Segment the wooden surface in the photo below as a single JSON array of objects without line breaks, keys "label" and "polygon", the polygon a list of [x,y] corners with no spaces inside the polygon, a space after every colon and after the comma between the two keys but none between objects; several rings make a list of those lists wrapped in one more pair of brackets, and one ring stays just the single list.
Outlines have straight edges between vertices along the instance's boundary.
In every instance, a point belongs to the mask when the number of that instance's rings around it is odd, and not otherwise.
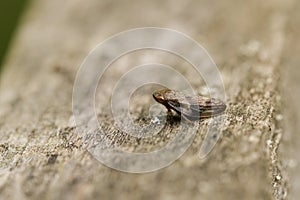
[{"label": "wooden surface", "polygon": [[[285,93],[281,92],[284,56],[296,35],[291,32],[296,26],[294,20],[297,6],[296,1],[224,1],[182,1],[174,3],[173,1],[104,1],[90,0],[84,1],[36,0],[31,3],[12,46],[1,76],[0,95],[0,199],[265,199],[287,199],[290,190],[289,161],[280,151],[281,142],[285,136],[285,130],[282,119],[284,114],[283,103]],[[168,167],[155,172],[143,174],[127,174],[106,167],[93,158],[82,146],[82,139],[76,134],[72,120],[72,90],[76,72],[90,50],[111,35],[131,28],[153,26],[172,28],[189,35],[205,47],[216,62],[224,80],[227,98],[227,117],[221,138],[211,154],[204,160],[199,160],[197,153],[205,135],[206,123],[202,123],[191,146],[180,159]],[[140,120],[145,114],[142,102],[137,101],[133,108],[133,116]],[[164,53],[153,53],[150,61],[158,61],[170,64]],[[148,59],[141,54],[138,61],[134,60],[134,56],[130,56],[123,63],[132,65],[142,63]],[[151,149],[153,142],[142,141],[136,150]],[[175,60],[175,64],[182,73],[197,83],[185,68]],[[107,120],[107,130],[113,130],[113,123],[100,114],[100,120]],[[129,149],[133,143],[126,141],[121,144]],[[166,134],[162,133],[162,137],[155,138],[159,141],[164,141]],[[103,87],[111,88],[109,78]],[[288,145],[293,137],[291,136],[285,140]],[[99,108],[101,113],[106,113],[105,108]],[[285,149],[292,148],[284,144]],[[120,72],[112,70],[112,74]]]}]

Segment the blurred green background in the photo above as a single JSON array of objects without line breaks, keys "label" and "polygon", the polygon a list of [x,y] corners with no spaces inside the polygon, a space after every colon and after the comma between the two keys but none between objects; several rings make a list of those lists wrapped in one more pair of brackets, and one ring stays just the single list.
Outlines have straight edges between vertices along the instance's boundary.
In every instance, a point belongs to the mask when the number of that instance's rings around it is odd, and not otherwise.
[{"label": "blurred green background", "polygon": [[18,22],[19,22],[26,5],[28,4],[28,0],[0,0],[0,52],[0,70],[2,69],[3,63],[10,43],[18,26]]}]

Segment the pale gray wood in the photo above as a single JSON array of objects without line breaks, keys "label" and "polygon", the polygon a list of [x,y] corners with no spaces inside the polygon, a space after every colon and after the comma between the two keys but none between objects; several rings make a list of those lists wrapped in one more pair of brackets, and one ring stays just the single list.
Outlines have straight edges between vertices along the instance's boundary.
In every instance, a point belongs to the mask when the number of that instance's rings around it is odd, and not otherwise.
[{"label": "pale gray wood", "polygon": [[[284,132],[281,120],[283,109],[281,102],[282,94],[279,89],[280,85],[282,55],[286,48],[285,44],[290,18],[290,11],[296,3],[292,0],[286,1],[229,1],[211,1],[207,2],[189,1],[174,2],[170,1],[104,1],[90,0],[84,1],[36,0],[31,3],[12,46],[1,76],[0,101],[0,125],[1,129],[0,150],[0,199],[7,199],[237,199],[287,199],[289,180],[285,166],[288,161],[278,152]],[[138,175],[123,173],[107,168],[95,160],[82,146],[82,140],[76,135],[72,122],[72,90],[76,72],[87,53],[100,42],[113,34],[134,27],[155,26],[172,28],[186,33],[205,46],[218,65],[224,79],[228,101],[227,118],[222,138],[206,160],[198,160],[199,147],[205,136],[205,122],[200,129],[192,145],[183,157],[170,166],[156,172]],[[138,118],[143,116],[142,105],[138,101],[133,114]],[[197,80],[193,80],[193,75],[186,72],[183,64],[178,61],[178,68],[197,85]],[[140,150],[151,149],[153,144],[142,140]],[[164,60],[162,54],[158,53],[152,57],[168,64],[169,60]],[[139,63],[133,56],[126,60],[128,64],[133,65]],[[129,149],[133,144],[126,141],[122,144]],[[108,121],[107,130],[114,125]],[[112,86],[106,82],[108,91]],[[100,119],[106,119],[100,114]],[[166,139],[162,137],[157,140]]]}]

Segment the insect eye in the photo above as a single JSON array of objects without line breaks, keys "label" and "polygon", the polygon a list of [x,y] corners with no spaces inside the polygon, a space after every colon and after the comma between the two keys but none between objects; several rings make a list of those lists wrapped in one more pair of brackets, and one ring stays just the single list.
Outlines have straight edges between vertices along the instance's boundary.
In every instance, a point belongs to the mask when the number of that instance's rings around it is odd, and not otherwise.
[{"label": "insect eye", "polygon": [[157,99],[162,99],[162,95],[159,93],[155,92],[154,94],[153,92],[153,97]]}]

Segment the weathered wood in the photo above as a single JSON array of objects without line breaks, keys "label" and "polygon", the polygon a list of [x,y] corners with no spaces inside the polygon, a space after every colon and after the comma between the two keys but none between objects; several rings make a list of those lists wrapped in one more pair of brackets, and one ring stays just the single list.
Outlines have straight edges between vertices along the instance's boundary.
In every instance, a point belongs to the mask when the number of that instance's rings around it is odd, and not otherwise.
[{"label": "weathered wood", "polygon": [[[38,0],[33,2],[24,19],[13,45],[1,78],[0,99],[0,125],[1,129],[0,150],[0,199],[7,199],[161,199],[287,199],[289,178],[281,164],[287,161],[277,152],[283,135],[281,95],[279,88],[281,74],[280,65],[282,53],[287,35],[285,31],[294,1],[250,1],[213,2],[185,1],[178,2],[142,1],[128,2],[87,0],[83,1]],[[106,167],[95,160],[82,146],[82,142],[72,124],[72,92],[76,71],[85,57],[92,48],[111,35],[130,28],[143,26],[155,26],[172,28],[186,33],[205,46],[217,63],[224,80],[228,102],[227,117],[222,138],[206,160],[198,160],[199,147],[205,136],[206,123],[202,124],[191,147],[180,159],[168,167],[152,173],[137,175],[122,173]],[[153,147],[155,143],[143,140],[136,146],[135,142],[125,140],[122,144],[125,148],[143,151]],[[137,102],[132,115],[140,119],[145,113],[142,102]],[[184,64],[176,60],[175,65],[196,84],[197,80],[186,70]],[[161,61],[167,64],[175,64],[166,60],[164,53],[156,53],[150,60]],[[143,62],[146,58],[137,61],[130,56],[124,63],[132,66]],[[107,130],[112,130],[113,122],[104,115],[99,115],[100,119],[107,121]],[[164,142],[170,136],[163,132],[156,140]],[[100,112],[107,112],[101,107]],[[114,70],[110,73],[120,73]],[[114,87],[108,84],[107,88]]]}]

